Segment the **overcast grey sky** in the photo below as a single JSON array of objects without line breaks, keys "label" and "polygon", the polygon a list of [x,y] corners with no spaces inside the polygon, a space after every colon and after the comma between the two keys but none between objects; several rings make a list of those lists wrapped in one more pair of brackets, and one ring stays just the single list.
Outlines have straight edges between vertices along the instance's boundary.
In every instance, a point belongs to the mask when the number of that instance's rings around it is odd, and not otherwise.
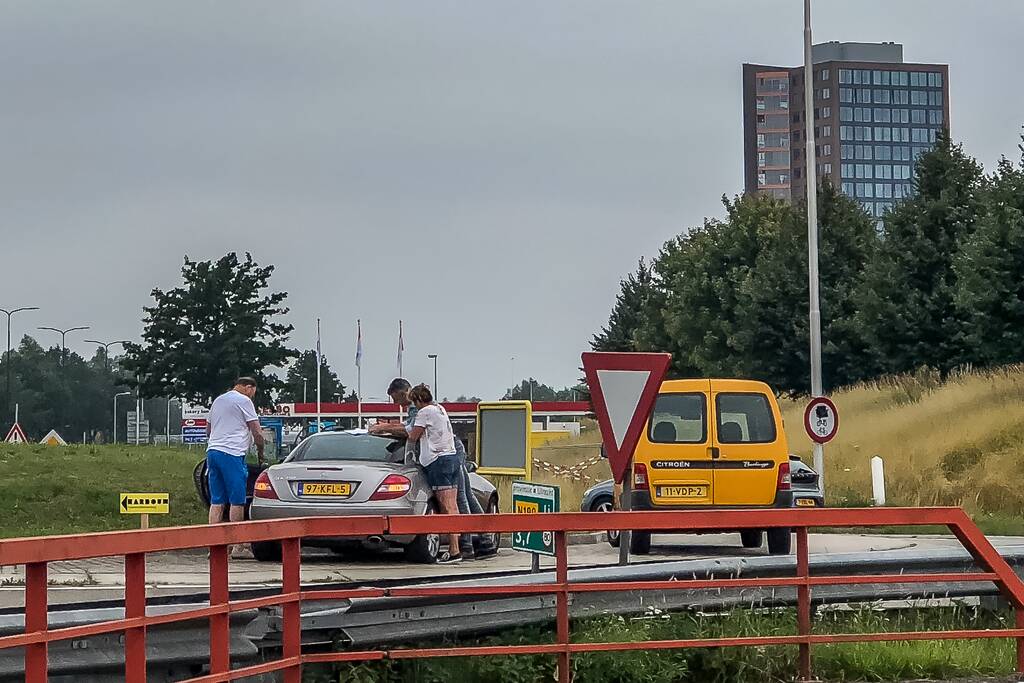
[{"label": "overcast grey sky", "polygon": [[[324,2],[28,2],[0,3],[0,231],[0,306],[39,305],[44,310],[16,318],[15,337],[40,325],[92,325],[88,338],[137,338],[151,288],[176,285],[183,253],[200,260],[249,249],[258,261],[277,265],[273,286],[289,291],[295,346],[313,347],[316,315],[323,317],[324,350],[346,384],[353,385],[356,318],[364,320],[364,395],[380,395],[394,371],[399,317],[406,324],[406,375],[429,381],[428,353],[439,353],[439,393],[497,397],[516,374],[559,385],[571,383],[590,336],[605,321],[622,275],[675,234],[720,211],[719,197],[742,189],[740,63],[798,64],[802,60],[800,0],[629,2],[587,0]],[[1024,5],[1018,0],[858,0],[815,0],[815,40],[902,41],[906,60],[950,63],[952,133],[987,166],[1015,151],[1023,115]],[[414,292],[403,281],[403,271],[432,283]],[[68,346],[90,354],[80,334]]]}]

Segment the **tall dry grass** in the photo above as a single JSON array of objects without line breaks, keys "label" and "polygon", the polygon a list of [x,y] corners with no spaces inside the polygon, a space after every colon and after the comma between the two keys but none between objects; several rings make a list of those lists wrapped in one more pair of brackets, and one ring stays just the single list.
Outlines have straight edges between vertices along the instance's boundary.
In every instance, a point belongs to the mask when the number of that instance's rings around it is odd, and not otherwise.
[{"label": "tall dry grass", "polygon": [[[1019,517],[1024,509],[1024,364],[984,372],[966,370],[944,380],[927,371],[885,379],[843,390],[832,396],[840,412],[841,421],[838,436],[826,449],[827,504],[835,506],[868,505],[871,497],[870,458],[877,454],[885,460],[887,505],[961,505],[970,512]],[[534,458],[567,467],[596,455],[600,438],[595,424],[588,424],[579,438],[535,449]],[[579,480],[536,470],[534,480],[561,486],[562,510],[578,509],[581,493],[595,482],[611,477],[606,460],[584,469]],[[811,444],[801,425],[805,401],[786,401],[782,407],[790,449],[810,464]],[[509,482],[500,482],[503,502],[509,501]]]}]

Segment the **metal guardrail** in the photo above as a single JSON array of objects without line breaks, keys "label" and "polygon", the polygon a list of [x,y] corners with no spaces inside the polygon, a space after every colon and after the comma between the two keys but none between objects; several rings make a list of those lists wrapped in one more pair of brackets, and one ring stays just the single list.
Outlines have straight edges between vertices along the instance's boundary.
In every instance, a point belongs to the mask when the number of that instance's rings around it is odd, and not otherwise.
[{"label": "metal guardrail", "polygon": [[[299,683],[303,664],[348,661],[431,657],[546,654],[556,656],[560,682],[569,681],[571,655],[586,652],[734,646],[790,645],[799,648],[799,676],[810,678],[810,652],[812,645],[838,642],[1010,638],[1017,639],[1017,669],[1024,672],[1024,583],[961,510],[953,508],[881,509],[736,510],[732,511],[620,512],[603,514],[561,513],[538,515],[508,515],[322,518],[0,541],[0,564],[26,564],[25,633],[0,637],[0,650],[23,647],[26,681],[47,681],[50,643],[124,632],[125,680],[134,683],[146,680],[148,629],[200,619],[209,619],[209,673],[191,681],[228,681],[280,671],[286,683]],[[515,585],[438,585],[310,591],[299,584],[300,538],[458,532],[511,532],[524,530],[552,531],[556,538],[556,567],[553,581]],[[554,600],[556,642],[537,645],[366,650],[316,653],[302,652],[303,603],[389,597],[438,599],[483,597],[533,597],[540,609]],[[758,577],[750,576],[569,582],[566,533],[596,529],[682,531],[788,527],[795,529],[797,543],[795,574]],[[774,588],[796,591],[797,634],[779,636],[618,643],[573,643],[570,638],[570,598],[643,591],[764,590]],[[888,633],[814,634],[811,627],[812,594],[840,586],[943,584],[947,582],[993,584],[1016,611],[1016,628]],[[809,527],[944,525],[959,539],[980,571],[893,574],[825,575],[811,571],[806,538]],[[47,607],[47,563],[115,555],[125,556],[125,617],[91,624],[50,628]],[[206,546],[210,548],[210,604],[162,614],[147,611],[145,594],[145,553]],[[227,545],[256,541],[282,542],[282,588],[279,594],[231,601],[228,589]],[[231,669],[231,614],[274,606],[279,610],[281,656],[273,660]]]}]

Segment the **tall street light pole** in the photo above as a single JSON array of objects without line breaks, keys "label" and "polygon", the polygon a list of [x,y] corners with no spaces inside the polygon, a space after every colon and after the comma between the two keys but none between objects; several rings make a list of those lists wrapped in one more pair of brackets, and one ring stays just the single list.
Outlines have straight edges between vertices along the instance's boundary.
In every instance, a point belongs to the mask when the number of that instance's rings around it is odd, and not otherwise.
[{"label": "tall street light pole", "polygon": [[109,372],[110,366],[109,360],[110,360],[109,350],[110,346],[120,344],[125,344],[129,342],[126,340],[119,340],[105,343],[101,341],[85,339],[84,342],[89,343],[93,343],[103,347],[104,349],[104,355],[105,367]]},{"label": "tall street light pole", "polygon": [[[808,269],[809,285],[809,317],[810,339],[811,391],[813,397],[823,396],[821,356],[821,332],[819,290],[817,200],[817,172],[814,127],[814,79],[812,51],[811,0],[804,0],[804,85],[806,148],[805,175],[807,190]],[[823,445],[815,443],[813,447],[814,469],[818,472],[821,489],[824,494],[825,481]]]},{"label": "tall street light pole", "polygon": [[117,415],[117,398],[123,396],[128,396],[132,393],[129,390],[124,392],[116,393],[113,399],[113,434],[112,441],[115,445],[117,442],[117,424],[118,420]]},{"label": "tall street light pole", "polygon": [[11,383],[12,361],[10,354],[11,352],[11,318],[15,313],[36,310],[40,308],[34,307],[21,307],[9,310],[0,308],[0,313],[6,314],[7,318],[7,344],[5,360],[6,370],[6,409],[5,414],[10,414],[10,409],[12,400],[11,393]]},{"label": "tall street light pole", "polygon": [[59,333],[61,336],[61,351],[60,364],[62,368],[65,364],[66,346],[66,335],[71,332],[76,331],[87,330],[91,328],[88,326],[79,326],[63,329],[52,327],[38,327],[38,329],[52,331]]},{"label": "tall street light pole", "polygon": [[435,400],[440,401],[440,397],[438,393],[437,386],[437,364],[438,354],[428,354],[427,357],[433,361],[433,393],[435,397]]}]

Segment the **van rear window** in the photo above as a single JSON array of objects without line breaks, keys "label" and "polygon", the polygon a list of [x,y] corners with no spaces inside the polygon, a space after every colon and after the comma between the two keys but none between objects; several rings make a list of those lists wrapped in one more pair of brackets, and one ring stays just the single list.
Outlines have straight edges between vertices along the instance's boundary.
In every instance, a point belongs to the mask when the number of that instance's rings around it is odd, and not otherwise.
[{"label": "van rear window", "polygon": [[649,423],[648,439],[653,443],[704,443],[707,439],[707,407],[704,393],[675,393],[673,394],[660,394],[656,399]]},{"label": "van rear window", "polygon": [[720,393],[716,399],[717,427],[717,442],[722,443],[770,443],[776,440],[776,431],[774,417],[769,403],[765,395],[754,393]]}]

